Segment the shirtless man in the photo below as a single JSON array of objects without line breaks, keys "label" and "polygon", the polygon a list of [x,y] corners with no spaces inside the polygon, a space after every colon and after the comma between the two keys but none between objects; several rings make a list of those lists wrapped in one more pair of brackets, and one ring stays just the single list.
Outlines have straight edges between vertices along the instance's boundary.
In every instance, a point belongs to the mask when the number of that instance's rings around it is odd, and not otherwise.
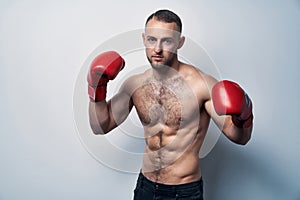
[{"label": "shirtless man", "polygon": [[235,143],[245,145],[251,137],[253,116],[252,112],[252,104],[250,99],[244,91],[236,83],[229,81],[218,81],[213,77],[202,72],[197,68],[179,61],[176,51],[183,46],[185,40],[181,33],[182,26],[180,18],[174,13],[168,10],[160,10],[148,17],[142,37],[146,51],[146,55],[151,65],[150,69],[141,74],[135,75],[127,79],[120,88],[119,92],[110,100],[106,102],[106,88],[108,80],[113,80],[126,64],[123,58],[116,52],[112,51],[101,54],[95,58],[91,65],[88,76],[90,102],[89,109],[90,124],[94,134],[105,134],[120,125],[127,117],[133,107],[135,107],[144,129],[145,146],[143,163],[134,194],[134,199],[138,200],[157,199],[203,199],[202,177],[200,169],[199,152],[208,128],[210,119],[212,119],[224,134],[228,138]]}]

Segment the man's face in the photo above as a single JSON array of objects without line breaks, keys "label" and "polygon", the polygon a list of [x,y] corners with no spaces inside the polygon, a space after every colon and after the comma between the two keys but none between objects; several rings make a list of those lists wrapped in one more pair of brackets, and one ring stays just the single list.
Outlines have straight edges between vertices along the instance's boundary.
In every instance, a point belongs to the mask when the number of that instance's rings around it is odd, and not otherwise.
[{"label": "man's face", "polygon": [[171,66],[177,57],[177,50],[182,46],[183,42],[183,37],[180,37],[180,33],[176,30],[178,30],[176,23],[168,23],[161,21],[156,20],[152,18],[147,24],[145,29],[145,33],[143,33],[143,38],[144,44],[146,48],[146,53],[147,57],[153,68],[160,68],[163,66]]}]

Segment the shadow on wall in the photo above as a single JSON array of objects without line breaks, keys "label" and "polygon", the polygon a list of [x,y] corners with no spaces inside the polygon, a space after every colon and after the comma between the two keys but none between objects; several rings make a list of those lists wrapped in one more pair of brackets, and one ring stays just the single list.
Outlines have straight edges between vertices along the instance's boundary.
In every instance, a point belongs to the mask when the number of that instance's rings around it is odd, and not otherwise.
[{"label": "shadow on wall", "polygon": [[252,145],[250,141],[246,146],[240,146],[231,142],[222,135],[213,150],[209,155],[202,159],[201,169],[203,174],[205,197],[210,200],[239,200],[256,199],[269,200],[267,199],[278,200],[286,199],[297,200],[292,195],[290,187],[291,183],[287,179],[288,177],[284,175],[286,169],[280,169],[280,166],[271,164],[280,162],[279,158],[272,157],[265,152],[260,152],[257,150],[253,152],[249,150],[248,145]]}]

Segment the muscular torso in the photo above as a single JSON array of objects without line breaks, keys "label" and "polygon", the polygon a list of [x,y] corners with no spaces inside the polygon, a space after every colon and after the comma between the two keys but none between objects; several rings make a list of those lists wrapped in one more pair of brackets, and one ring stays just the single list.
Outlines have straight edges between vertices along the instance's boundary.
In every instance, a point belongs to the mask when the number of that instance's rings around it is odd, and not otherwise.
[{"label": "muscular torso", "polygon": [[[144,127],[144,134],[146,143],[142,170],[145,176],[153,181],[168,184],[177,184],[189,182],[199,179],[201,175],[200,168],[199,152],[209,124],[209,117],[203,106],[207,94],[204,94],[205,88],[201,89],[201,85],[205,85],[202,80],[200,74],[194,74],[192,69],[192,73],[178,73],[164,79],[157,79],[153,77],[150,71],[142,75],[139,79],[138,85],[132,95],[132,99],[140,119]],[[188,66],[182,66],[188,68]]]}]

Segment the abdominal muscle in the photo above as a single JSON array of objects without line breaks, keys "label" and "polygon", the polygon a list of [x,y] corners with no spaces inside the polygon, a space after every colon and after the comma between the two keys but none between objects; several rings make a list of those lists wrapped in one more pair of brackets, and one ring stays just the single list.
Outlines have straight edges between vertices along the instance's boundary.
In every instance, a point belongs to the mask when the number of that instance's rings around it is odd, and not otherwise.
[{"label": "abdominal muscle", "polygon": [[149,128],[145,128],[145,136],[146,142],[144,158],[143,162],[142,173],[151,181],[160,183],[176,185],[195,181],[199,180],[201,176],[200,167],[199,151],[204,138],[203,133],[193,130],[185,129],[181,129],[177,131],[172,131],[168,126],[163,126],[160,132],[154,135],[148,135],[147,130]]}]

